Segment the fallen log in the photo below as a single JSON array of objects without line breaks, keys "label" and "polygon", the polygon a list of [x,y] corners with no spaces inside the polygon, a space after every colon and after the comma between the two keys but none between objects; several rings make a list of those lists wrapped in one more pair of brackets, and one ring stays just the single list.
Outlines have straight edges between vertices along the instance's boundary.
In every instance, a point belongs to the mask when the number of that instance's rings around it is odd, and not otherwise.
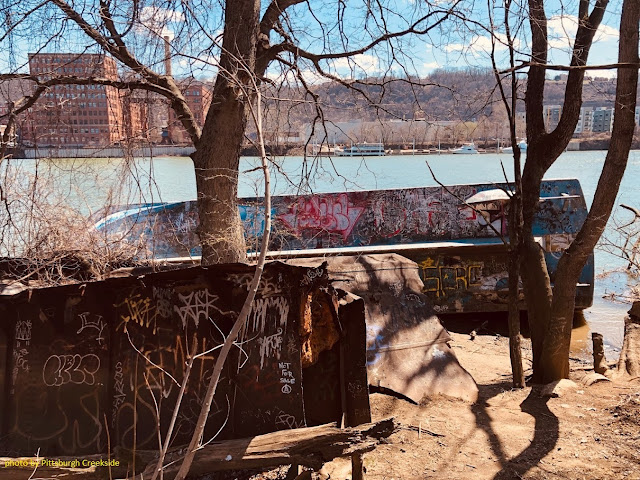
[{"label": "fallen log", "polygon": [[[290,464],[304,465],[318,471],[323,464],[337,457],[351,456],[373,450],[381,439],[389,436],[398,429],[398,425],[392,417],[378,422],[365,424],[355,427],[341,429],[332,424],[296,429],[280,431],[248,438],[214,442],[197,451],[189,475],[200,475],[222,470],[247,470],[261,468],[267,468]],[[163,472],[163,479],[172,480],[178,471],[185,451],[180,449],[167,456],[167,463]],[[151,478],[156,465],[152,462],[145,470],[140,478]]]}]

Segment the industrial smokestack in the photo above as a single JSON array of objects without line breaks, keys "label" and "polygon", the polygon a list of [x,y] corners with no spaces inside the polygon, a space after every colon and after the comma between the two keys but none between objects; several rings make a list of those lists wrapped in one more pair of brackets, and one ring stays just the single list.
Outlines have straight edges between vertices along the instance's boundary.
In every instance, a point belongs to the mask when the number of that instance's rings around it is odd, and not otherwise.
[{"label": "industrial smokestack", "polygon": [[[167,125],[166,129],[163,129],[162,136],[162,144],[173,144],[173,140],[172,109],[171,104],[169,101],[167,104]],[[172,75],[171,59],[170,44],[170,36],[163,36],[164,41],[165,57],[164,61],[165,67],[165,73],[168,77]]]},{"label": "industrial smokestack", "polygon": [[168,77],[172,75],[171,61],[170,46],[170,37],[168,36],[164,36],[165,62],[164,60],[165,66],[165,73]]}]

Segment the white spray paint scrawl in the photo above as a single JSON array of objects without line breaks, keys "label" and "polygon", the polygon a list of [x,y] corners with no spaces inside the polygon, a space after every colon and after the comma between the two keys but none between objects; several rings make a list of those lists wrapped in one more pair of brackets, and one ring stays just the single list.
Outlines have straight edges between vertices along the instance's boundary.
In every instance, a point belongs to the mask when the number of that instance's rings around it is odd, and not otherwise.
[{"label": "white spray paint scrawl", "polygon": [[282,328],[278,328],[277,333],[269,336],[266,336],[257,340],[260,347],[260,368],[262,369],[264,365],[265,358],[273,358],[280,359],[281,349],[283,341],[283,337],[282,336],[283,332]]},{"label": "white spray paint scrawl", "polygon": [[186,328],[189,321],[193,322],[197,328],[201,318],[205,320],[209,318],[210,308],[222,314],[220,309],[216,307],[214,303],[218,300],[218,296],[209,293],[208,289],[196,290],[184,295],[178,293],[178,300],[183,306],[174,306],[174,309],[180,317],[183,327]]},{"label": "white spray paint scrawl", "polygon": [[254,301],[248,323],[253,332],[264,333],[265,331],[267,315],[269,309],[273,309],[277,312],[276,319],[276,324],[284,330],[286,330],[287,321],[289,312],[289,305],[287,299],[284,297],[270,297],[266,298],[261,298]]}]

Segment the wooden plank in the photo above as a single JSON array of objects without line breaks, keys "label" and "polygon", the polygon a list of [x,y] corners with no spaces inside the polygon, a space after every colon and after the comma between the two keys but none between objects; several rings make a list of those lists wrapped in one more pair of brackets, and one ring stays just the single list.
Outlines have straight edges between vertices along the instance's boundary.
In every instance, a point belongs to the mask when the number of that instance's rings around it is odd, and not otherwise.
[{"label": "wooden plank", "polygon": [[[365,424],[357,427],[341,429],[332,424],[291,430],[280,431],[248,438],[216,442],[202,448],[196,455],[189,475],[197,475],[226,470],[239,470],[272,467],[289,464],[303,465],[318,470],[325,463],[337,457],[349,456],[374,450],[380,438],[387,437],[399,428],[393,417],[378,422]],[[180,461],[184,456],[184,451],[177,451],[167,457],[167,466],[164,471],[164,480],[172,480],[180,467]],[[150,478],[156,465],[152,461],[140,478]]]}]

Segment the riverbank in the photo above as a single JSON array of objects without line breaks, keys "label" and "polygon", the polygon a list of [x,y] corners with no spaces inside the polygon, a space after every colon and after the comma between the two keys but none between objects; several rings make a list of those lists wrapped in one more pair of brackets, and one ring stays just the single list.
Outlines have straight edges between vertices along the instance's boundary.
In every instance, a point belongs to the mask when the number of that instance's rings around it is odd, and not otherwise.
[{"label": "riverbank", "polygon": [[[54,147],[28,148],[15,148],[10,152],[14,158],[25,158],[29,159],[44,158],[109,158],[142,157],[148,158],[165,156],[188,157],[195,151],[194,147],[187,145],[147,145],[143,146],[121,145],[122,146],[72,148]],[[595,151],[608,149],[610,140],[606,138],[591,138],[589,139],[575,139],[570,142],[567,150],[574,151]],[[267,145],[267,151],[268,155],[287,156],[303,156],[305,149],[304,145]],[[423,144],[412,146],[416,151],[415,155],[437,155],[442,152],[447,153],[447,150],[459,147],[456,143],[449,144],[441,143],[439,152],[437,145]],[[412,155],[407,153],[409,146],[402,144],[388,144],[384,146],[391,155]],[[483,153],[494,154],[498,153],[495,144],[485,144],[480,142],[475,145]],[[248,145],[241,150],[241,156],[254,157],[259,156],[258,148]],[[640,140],[635,140],[632,146],[633,149],[640,149]]]},{"label": "riverbank", "polygon": [[[588,387],[579,380],[589,369],[589,365],[572,359],[572,375],[577,387],[566,389],[559,398],[542,398],[539,386],[512,391],[508,339],[503,336],[480,332],[473,338],[467,334],[451,332],[451,345],[460,362],[471,374],[479,385],[480,397],[476,404],[442,396],[426,398],[418,406],[397,398],[376,393],[370,396],[374,421],[393,415],[404,427],[373,451],[364,455],[367,480],[409,480],[436,479],[440,480],[529,479],[640,479],[640,381],[600,382]],[[350,462],[340,459],[326,465],[321,474],[312,474],[314,479],[351,479]],[[284,478],[284,468],[270,472],[250,475],[236,474],[230,478],[260,480]],[[525,368],[531,365],[530,342],[525,340],[524,352]]]}]

